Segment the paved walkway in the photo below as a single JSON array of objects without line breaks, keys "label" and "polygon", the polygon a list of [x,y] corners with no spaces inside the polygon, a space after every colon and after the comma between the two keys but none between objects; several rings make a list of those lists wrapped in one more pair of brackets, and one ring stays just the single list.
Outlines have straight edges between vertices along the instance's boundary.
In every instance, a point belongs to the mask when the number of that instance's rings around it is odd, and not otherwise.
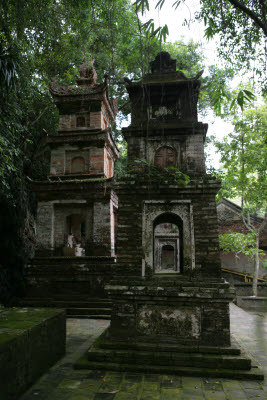
[{"label": "paved walkway", "polygon": [[72,365],[89,346],[100,333],[108,326],[109,322],[102,320],[71,319],[67,320],[67,355],[52,368],[31,388],[19,400],[147,400],[226,400],[267,399],[267,313],[255,312],[248,313],[231,304],[231,322],[232,332],[235,336],[251,354],[251,356],[259,360],[263,366],[266,376],[266,380],[261,382],[255,381],[243,381],[220,379],[195,378],[160,375],[124,373],[97,371],[77,371],[72,369]]}]

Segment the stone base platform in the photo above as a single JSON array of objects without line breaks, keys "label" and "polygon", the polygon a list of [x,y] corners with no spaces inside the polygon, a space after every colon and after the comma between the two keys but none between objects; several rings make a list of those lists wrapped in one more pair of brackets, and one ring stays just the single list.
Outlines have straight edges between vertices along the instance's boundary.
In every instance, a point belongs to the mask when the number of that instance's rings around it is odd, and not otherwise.
[{"label": "stone base platform", "polygon": [[170,374],[174,374],[182,376],[192,376],[252,380],[263,380],[264,376],[260,367],[254,363],[251,365],[251,359],[242,353],[233,338],[232,341],[232,346],[227,347],[213,346],[188,346],[169,344],[165,345],[158,343],[128,343],[108,341],[108,329],[98,338],[89,350],[79,361],[74,364],[74,369],[91,369],[151,373]]},{"label": "stone base platform", "polygon": [[105,287],[112,302],[112,312],[110,325],[106,332],[95,342],[84,359],[77,363],[76,367],[95,369],[104,369],[120,371],[132,371],[148,373],[173,374],[185,376],[197,376],[218,377],[238,379],[263,379],[263,374],[257,365],[251,364],[251,359],[243,354],[238,346],[230,335],[229,302],[234,298],[234,291],[220,278],[208,279],[186,276],[166,276],[162,275],[143,279],[114,279]]},{"label": "stone base platform", "polygon": [[114,279],[105,287],[112,304],[111,324],[108,334],[111,341],[149,343],[176,344],[190,346],[230,346],[229,302],[234,298],[234,290],[221,279],[208,279],[179,275],[157,275],[151,278],[121,279]]}]

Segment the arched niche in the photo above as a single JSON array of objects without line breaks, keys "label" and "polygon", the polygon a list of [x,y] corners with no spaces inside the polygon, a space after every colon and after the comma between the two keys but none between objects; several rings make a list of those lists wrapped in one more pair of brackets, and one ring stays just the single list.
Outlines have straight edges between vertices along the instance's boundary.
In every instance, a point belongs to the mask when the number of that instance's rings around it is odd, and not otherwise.
[{"label": "arched niche", "polygon": [[154,165],[158,168],[168,168],[172,166],[176,167],[177,161],[177,157],[176,150],[171,147],[167,146],[163,146],[156,150],[154,160]]},{"label": "arched niche", "polygon": [[155,271],[155,265],[154,261],[155,257],[155,238],[156,234],[155,229],[158,224],[164,223],[170,223],[176,225],[179,230],[179,246],[177,247],[180,252],[179,260],[180,262],[180,271],[175,273],[181,273],[184,275],[191,275],[195,267],[195,246],[194,231],[193,208],[190,200],[175,200],[171,201],[159,200],[147,200],[143,202],[142,221],[142,249],[143,253],[142,262],[142,276],[151,276]]},{"label": "arched niche", "polygon": [[153,223],[153,264],[155,273],[162,273],[166,274],[171,273],[183,273],[183,221],[176,215],[172,213],[163,213],[156,218]]},{"label": "arched niche", "polygon": [[85,170],[85,161],[83,157],[74,157],[71,161],[71,173],[83,173]]},{"label": "arched niche", "polygon": [[85,127],[86,125],[85,121],[85,117],[83,116],[77,116],[76,121],[76,127]]}]

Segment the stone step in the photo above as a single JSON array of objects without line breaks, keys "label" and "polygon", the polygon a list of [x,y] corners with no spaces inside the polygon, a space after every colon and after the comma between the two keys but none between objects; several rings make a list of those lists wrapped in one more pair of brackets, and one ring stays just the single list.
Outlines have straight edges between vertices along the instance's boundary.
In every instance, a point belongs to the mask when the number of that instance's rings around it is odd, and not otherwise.
[{"label": "stone step", "polygon": [[251,367],[251,360],[243,356],[233,356],[229,355],[196,353],[164,352],[125,350],[116,350],[100,349],[92,346],[88,353],[88,361],[104,362],[103,361],[119,363],[132,364],[136,363],[141,365],[177,366],[203,368],[230,369],[249,370]]},{"label": "stone step", "polygon": [[[120,349],[121,350],[134,350],[139,351],[162,352],[190,353],[214,354],[229,355],[240,355],[241,352],[234,338],[231,338],[231,346],[228,347],[224,346],[215,346],[193,345],[187,345],[164,343],[165,344],[157,343],[153,343],[121,342],[109,341],[107,342],[103,339],[98,341],[98,348],[112,350]],[[104,339],[104,333],[103,336]]]},{"label": "stone step", "polygon": [[67,317],[78,318],[111,319],[111,301],[104,299],[96,299],[88,300],[90,299],[78,300],[68,299],[62,300],[56,300],[52,298],[25,298],[20,301],[20,306],[31,307],[53,307],[61,309],[66,309],[66,313]]},{"label": "stone step", "polygon": [[87,353],[80,360],[72,366],[76,369],[89,369],[104,370],[125,372],[126,371],[130,372],[147,373],[170,374],[184,376],[214,378],[239,379],[240,380],[264,380],[264,375],[262,371],[259,367],[252,367],[251,370],[225,369],[220,369],[189,367],[180,366],[150,365],[134,363],[133,364],[121,363],[122,364],[105,361],[101,362],[91,361],[87,360]]},{"label": "stone step", "polygon": [[106,315],[110,316],[111,312],[111,309],[109,308],[94,308],[90,307],[82,308],[74,307],[76,308],[71,308],[67,307],[67,316],[75,314],[78,315],[99,315],[101,312],[101,315]]},{"label": "stone step", "polygon": [[68,264],[72,263],[76,265],[81,263],[83,264],[87,262],[88,261],[90,262],[95,261],[97,265],[97,263],[111,263],[116,262],[116,257],[106,256],[101,256],[97,255],[99,256],[87,256],[83,257],[69,256],[54,256],[48,257],[44,256],[36,257],[33,258],[31,264],[29,264],[29,266],[34,265],[49,265],[56,264],[54,265],[64,264]]},{"label": "stone step", "polygon": [[88,308],[107,309],[105,308],[111,309],[111,305],[113,304],[106,302],[99,302],[77,301],[64,301],[66,302],[60,301],[54,301],[53,304],[54,305],[57,307],[62,308]]},{"label": "stone step", "polygon": [[69,318],[84,319],[94,319],[110,320],[111,318],[111,316],[109,315],[82,315],[76,314],[68,315],[67,313],[67,317]]},{"label": "stone step", "polygon": [[24,299],[19,303],[21,304],[29,306],[37,306],[46,307],[69,308],[96,308],[100,309],[105,308],[110,308],[111,306],[111,302],[105,301],[92,301],[83,300],[85,301],[77,300],[79,301],[73,300],[68,300],[62,301],[64,300],[42,299]]},{"label": "stone step", "polygon": [[[84,294],[68,294],[64,293],[66,294],[55,294],[51,295],[51,299],[52,298],[55,300],[61,300],[66,301],[70,299],[72,300],[76,300],[97,301],[101,302],[103,301],[108,302],[112,302],[106,297],[91,297]],[[29,298],[31,298],[30,295]]]},{"label": "stone step", "polygon": [[26,299],[31,300],[37,300],[35,299],[42,300],[48,300],[46,299],[53,300],[60,300],[65,301],[70,300],[79,301],[97,301],[101,302],[103,301],[108,302],[112,302],[106,297],[94,297],[86,296],[85,294],[79,295],[81,294],[68,293],[58,294],[54,293],[50,293],[50,294],[46,296],[42,296],[28,295],[26,297],[22,298],[22,300]]}]

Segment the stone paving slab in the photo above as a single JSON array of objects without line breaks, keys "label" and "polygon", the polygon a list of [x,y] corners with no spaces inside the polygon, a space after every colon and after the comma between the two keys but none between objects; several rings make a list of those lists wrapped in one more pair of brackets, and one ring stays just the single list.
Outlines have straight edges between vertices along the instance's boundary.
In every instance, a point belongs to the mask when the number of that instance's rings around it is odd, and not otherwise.
[{"label": "stone paving slab", "polygon": [[[267,381],[244,381],[190,377],[184,377],[168,375],[124,373],[106,371],[84,370],[73,370],[72,365],[108,325],[108,321],[103,320],[69,319],[67,323],[67,355],[59,362],[19,399],[22,400],[160,400],[244,400],[267,399]],[[231,329],[235,337],[250,354],[253,359],[258,360],[262,365],[267,376],[267,313],[253,311],[249,313],[231,304]]]}]

